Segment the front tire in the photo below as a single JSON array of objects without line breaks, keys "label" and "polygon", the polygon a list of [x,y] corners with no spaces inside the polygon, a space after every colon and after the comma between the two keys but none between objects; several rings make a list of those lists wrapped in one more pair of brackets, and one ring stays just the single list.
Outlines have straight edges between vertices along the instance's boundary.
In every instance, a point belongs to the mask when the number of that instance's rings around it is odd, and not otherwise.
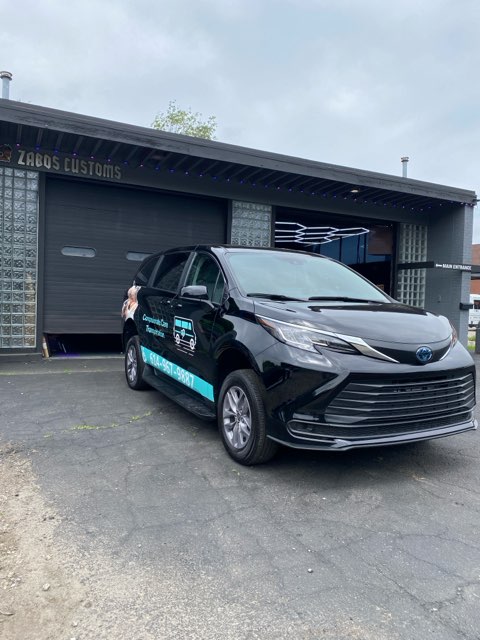
[{"label": "front tire", "polygon": [[218,407],[218,424],[221,437],[226,450],[233,459],[243,465],[254,465],[268,462],[275,454],[279,445],[267,438],[266,427],[266,417],[260,381],[252,370],[245,369],[232,372],[228,375],[223,383],[219,396]]},{"label": "front tire", "polygon": [[128,341],[125,351],[125,372],[127,384],[131,389],[138,390],[148,389],[149,385],[143,380],[143,373],[145,367],[141,353],[139,340],[138,336],[133,336]]}]

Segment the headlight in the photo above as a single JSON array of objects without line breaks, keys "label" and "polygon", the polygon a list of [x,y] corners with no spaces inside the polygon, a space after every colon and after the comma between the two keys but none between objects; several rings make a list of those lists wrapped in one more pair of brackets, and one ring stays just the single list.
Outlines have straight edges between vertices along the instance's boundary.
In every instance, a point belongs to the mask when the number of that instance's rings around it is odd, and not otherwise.
[{"label": "headlight", "polygon": [[327,348],[339,352],[353,354],[359,354],[359,351],[348,342],[331,333],[274,320],[265,317],[257,316],[258,321],[269,333],[282,342],[295,347],[310,351],[318,352],[323,348]]},{"label": "headlight", "polygon": [[452,323],[450,323],[452,331],[451,338],[451,348],[453,348],[457,342],[458,340],[458,335],[456,330]]}]

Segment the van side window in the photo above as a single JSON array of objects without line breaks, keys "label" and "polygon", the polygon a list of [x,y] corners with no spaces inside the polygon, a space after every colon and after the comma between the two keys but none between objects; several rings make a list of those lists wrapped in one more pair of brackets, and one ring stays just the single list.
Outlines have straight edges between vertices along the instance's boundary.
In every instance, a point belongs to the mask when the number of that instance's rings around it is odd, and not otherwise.
[{"label": "van side window", "polygon": [[156,264],[158,259],[156,256],[152,258],[148,258],[143,261],[134,279],[135,284],[139,286],[146,286]]},{"label": "van side window", "polygon": [[209,299],[215,303],[220,304],[222,300],[224,288],[224,280],[223,275],[218,265],[209,255],[203,254],[197,254],[192,263],[185,285],[204,285],[207,289]]},{"label": "van side window", "polygon": [[153,287],[172,292],[177,291],[182,274],[190,254],[187,252],[181,252],[164,255],[155,277]]}]

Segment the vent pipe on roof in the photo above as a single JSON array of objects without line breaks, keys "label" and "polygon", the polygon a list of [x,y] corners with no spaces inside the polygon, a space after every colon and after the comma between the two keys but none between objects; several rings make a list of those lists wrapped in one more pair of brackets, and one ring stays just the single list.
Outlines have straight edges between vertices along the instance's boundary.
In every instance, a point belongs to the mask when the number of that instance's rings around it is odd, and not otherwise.
[{"label": "vent pipe on roof", "polygon": [[9,89],[10,83],[12,79],[12,73],[11,73],[7,71],[0,71],[0,77],[2,81],[2,98],[5,99],[9,99]]},{"label": "vent pipe on roof", "polygon": [[402,177],[407,178],[407,169],[409,158],[408,156],[403,156],[405,157],[401,157],[402,167]]}]

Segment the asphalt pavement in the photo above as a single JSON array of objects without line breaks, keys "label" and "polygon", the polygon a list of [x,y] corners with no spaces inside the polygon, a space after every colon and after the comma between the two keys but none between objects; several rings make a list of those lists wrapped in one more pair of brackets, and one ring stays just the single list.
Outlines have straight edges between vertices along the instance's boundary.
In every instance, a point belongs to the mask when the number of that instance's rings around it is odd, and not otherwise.
[{"label": "asphalt pavement", "polygon": [[[105,629],[115,629],[115,618],[122,619],[126,638],[306,638],[478,640],[480,636],[480,435],[477,431],[426,443],[339,453],[318,453],[283,450],[271,463],[250,469],[238,465],[226,455],[214,425],[197,419],[155,391],[132,392],[125,383],[121,358],[90,359],[68,358],[26,362],[0,362],[0,441],[9,442],[31,460],[40,488],[62,519],[56,533],[87,559],[98,553],[103,559],[101,573],[112,583],[112,599],[96,604],[99,616],[105,616]],[[121,597],[115,587],[127,576],[127,585]],[[89,568],[92,589],[100,569]]]}]

